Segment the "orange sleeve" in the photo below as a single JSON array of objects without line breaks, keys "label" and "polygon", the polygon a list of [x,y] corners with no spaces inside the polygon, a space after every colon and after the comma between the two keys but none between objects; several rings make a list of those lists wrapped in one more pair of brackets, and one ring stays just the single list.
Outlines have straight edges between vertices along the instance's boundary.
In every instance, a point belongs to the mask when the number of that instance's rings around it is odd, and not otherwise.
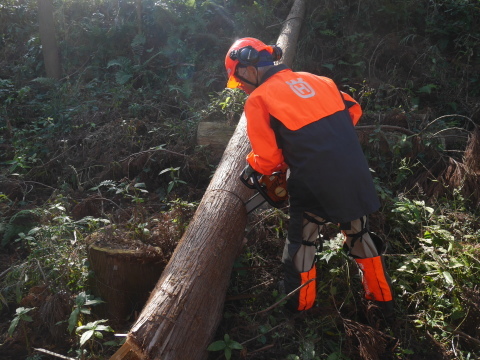
[{"label": "orange sleeve", "polygon": [[247,133],[252,147],[252,151],[247,157],[247,161],[254,170],[265,175],[270,175],[274,172],[285,166],[282,150],[278,148],[274,131],[270,125],[270,115],[264,103],[261,98],[252,94],[247,100],[245,106],[245,113],[247,120]]},{"label": "orange sleeve", "polygon": [[353,125],[356,125],[358,122],[363,113],[361,108],[359,104],[349,95],[343,92],[341,92],[341,96],[342,95],[348,109]]}]

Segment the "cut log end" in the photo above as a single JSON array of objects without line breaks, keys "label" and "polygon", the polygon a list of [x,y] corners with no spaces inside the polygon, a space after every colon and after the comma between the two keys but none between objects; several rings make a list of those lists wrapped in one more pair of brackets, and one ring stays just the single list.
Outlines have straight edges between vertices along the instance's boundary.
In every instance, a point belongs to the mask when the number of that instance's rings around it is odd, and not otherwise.
[{"label": "cut log end", "polygon": [[111,248],[92,245],[88,250],[88,256],[94,275],[93,280],[95,292],[106,303],[104,307],[107,316],[116,322],[122,323],[126,321],[134,311],[140,311],[148,298],[150,293],[154,287],[164,268],[165,264],[161,251],[115,249]]},{"label": "cut log end", "polygon": [[127,340],[118,351],[114,353],[110,359],[111,360],[146,360],[142,352],[138,347],[132,340],[129,336]]}]

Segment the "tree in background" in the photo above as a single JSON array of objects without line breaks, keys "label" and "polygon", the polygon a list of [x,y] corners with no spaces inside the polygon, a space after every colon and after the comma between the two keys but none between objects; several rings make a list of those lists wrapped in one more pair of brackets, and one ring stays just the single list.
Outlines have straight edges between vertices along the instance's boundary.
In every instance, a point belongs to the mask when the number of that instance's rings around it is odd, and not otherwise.
[{"label": "tree in background", "polygon": [[47,77],[58,79],[61,77],[61,68],[59,52],[55,32],[53,10],[54,10],[52,0],[38,0],[38,10],[39,30],[43,56],[44,60]]}]

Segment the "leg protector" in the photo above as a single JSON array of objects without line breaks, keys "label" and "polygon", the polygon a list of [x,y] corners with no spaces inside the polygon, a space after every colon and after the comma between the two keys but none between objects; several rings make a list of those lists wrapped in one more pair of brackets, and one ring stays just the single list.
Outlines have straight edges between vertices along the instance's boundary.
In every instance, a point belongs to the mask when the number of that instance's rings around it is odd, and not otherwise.
[{"label": "leg protector", "polygon": [[390,279],[385,270],[384,259],[382,255],[386,249],[386,244],[379,236],[368,230],[368,218],[365,216],[357,220],[354,220],[343,229],[346,237],[344,248],[348,255],[353,258],[361,271],[362,279],[362,283],[365,293],[365,298],[374,302],[381,310],[385,319],[389,319],[393,318],[394,312],[394,306],[391,283]]},{"label": "leg protector", "polygon": [[372,258],[356,259],[355,260],[361,271],[362,275],[362,282],[365,293],[365,299],[374,301],[375,304],[379,306],[386,318],[393,317],[393,296],[390,279],[385,270],[385,266],[383,256],[377,256]]},{"label": "leg protector", "polygon": [[297,311],[307,310],[313,306],[316,298],[316,268],[315,264],[316,246],[318,240],[320,227],[323,226],[322,219],[306,213],[296,212],[291,212],[289,227],[288,231],[289,235],[286,241],[282,260],[284,264],[285,276],[284,282],[285,290],[287,294],[304,285],[300,290],[288,299],[287,306],[291,309]]},{"label": "leg protector", "polygon": [[[285,278],[284,280],[286,295],[308,282],[308,284],[304,286],[294,295],[289,298],[287,305],[291,310],[300,311],[310,309],[314,304],[316,296],[316,267],[314,259],[315,255],[315,246],[311,245],[301,245],[293,257],[292,259],[288,253],[288,247],[293,248],[287,239],[283,259],[285,274]],[[307,266],[307,261],[311,265]]]},{"label": "leg protector", "polygon": [[365,292],[365,298],[370,300],[381,301],[391,301],[393,298],[389,278],[385,271],[383,257],[378,255],[377,257],[362,259],[355,259],[355,260],[363,274],[362,278],[362,282]]}]

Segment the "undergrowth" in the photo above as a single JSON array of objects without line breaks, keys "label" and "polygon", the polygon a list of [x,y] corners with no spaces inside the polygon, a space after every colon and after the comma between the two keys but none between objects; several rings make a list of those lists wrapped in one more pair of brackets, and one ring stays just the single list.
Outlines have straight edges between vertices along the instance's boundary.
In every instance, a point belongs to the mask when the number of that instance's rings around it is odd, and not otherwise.
[{"label": "undergrowth", "polygon": [[[375,216],[370,225],[389,242],[386,260],[395,295],[396,321],[388,327],[369,317],[368,305],[363,301],[358,270],[342,250],[343,237],[333,225],[327,229],[322,251],[318,253],[317,264],[319,283],[316,307],[304,313],[293,314],[284,308],[279,284],[282,274],[280,259],[283,249],[283,236],[285,217],[276,210],[266,210],[256,215],[255,224],[261,229],[250,238],[241,257],[236,262],[227,299],[223,321],[218,331],[217,338],[225,334],[243,346],[233,358],[242,358],[242,352],[252,359],[278,358],[289,359],[473,359],[479,355],[474,345],[480,330],[476,322],[480,315],[477,301],[480,293],[476,280],[480,270],[477,246],[480,242],[479,213],[463,210],[460,217],[456,206],[465,204],[460,197],[454,205],[441,199],[428,206],[424,201],[403,196],[389,199],[389,204],[382,211],[387,217],[382,225]],[[365,338],[360,337],[359,332],[364,332]],[[220,358],[212,355],[211,359]]]}]

